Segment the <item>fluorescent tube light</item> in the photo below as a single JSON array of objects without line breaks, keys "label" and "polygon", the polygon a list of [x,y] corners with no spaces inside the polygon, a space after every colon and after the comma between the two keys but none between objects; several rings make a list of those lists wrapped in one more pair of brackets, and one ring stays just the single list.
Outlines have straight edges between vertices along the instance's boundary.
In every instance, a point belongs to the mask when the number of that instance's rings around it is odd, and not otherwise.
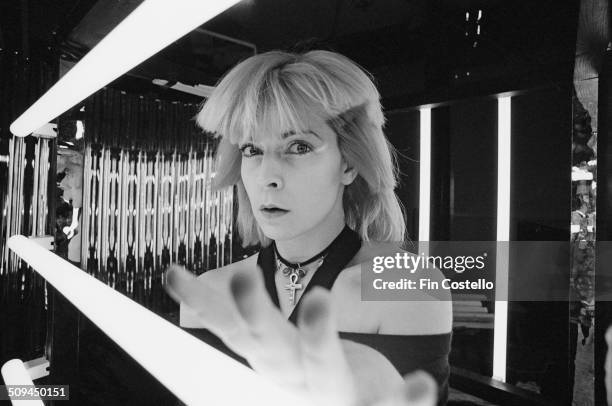
[{"label": "fluorescent tube light", "polygon": [[83,121],[79,120],[77,120],[76,123],[76,130],[75,139],[78,140],[83,138],[84,132],[84,125]]},{"label": "fluorescent tube light", "polygon": [[[4,364],[1,369],[1,374],[5,385],[22,385],[35,386],[23,362],[18,359],[11,359]],[[44,404],[40,397],[35,395],[28,395],[28,400],[24,400],[12,399],[12,404],[16,405],[25,404],[35,406],[44,406]]]},{"label": "fluorescent tube light", "polygon": [[[430,237],[430,209],[431,171],[431,108],[422,108],[420,111],[420,155],[419,159],[420,163],[419,168],[419,226],[418,237],[419,241],[429,241]],[[419,252],[424,251],[420,249]]]},{"label": "fluorescent tube light", "polygon": [[10,129],[14,135],[25,136],[61,114],[101,88],[215,16],[236,3],[238,0],[217,0],[213,1],[195,0],[146,0],[104,38],[37,101],[16,120],[11,124]]},{"label": "fluorescent tube light", "polygon": [[306,405],[305,401],[279,387],[240,363],[230,358],[147,309],[25,237],[20,235],[9,238],[8,246],[34,269],[96,325],[183,402],[189,405],[239,405],[252,404],[255,400],[258,404],[275,405]]},{"label": "fluorescent tube light", "polygon": [[498,191],[497,200],[497,237],[496,274],[496,300],[494,318],[493,378],[506,382],[507,322],[508,318],[508,298],[509,258],[509,249],[508,242],[510,238],[510,199],[511,163],[511,100],[510,96],[498,98],[498,172],[497,187]]}]

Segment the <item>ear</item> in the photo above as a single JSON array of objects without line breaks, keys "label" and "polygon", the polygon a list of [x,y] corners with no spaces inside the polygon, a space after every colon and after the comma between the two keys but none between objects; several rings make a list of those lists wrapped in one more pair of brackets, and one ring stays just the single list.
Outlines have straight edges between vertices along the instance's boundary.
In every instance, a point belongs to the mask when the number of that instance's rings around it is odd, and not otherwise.
[{"label": "ear", "polygon": [[346,186],[347,186],[351,184],[355,179],[357,175],[358,174],[356,169],[351,167],[350,168],[348,164],[343,158],[342,167],[342,172],[343,170],[341,182]]}]

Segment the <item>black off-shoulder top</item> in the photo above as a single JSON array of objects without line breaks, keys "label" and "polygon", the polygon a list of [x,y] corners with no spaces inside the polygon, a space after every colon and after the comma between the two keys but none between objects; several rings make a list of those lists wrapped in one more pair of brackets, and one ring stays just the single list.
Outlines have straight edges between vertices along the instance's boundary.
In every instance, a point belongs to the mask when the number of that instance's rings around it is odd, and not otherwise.
[{"label": "black off-shoulder top", "polygon": [[[421,369],[431,374],[438,384],[438,405],[442,406],[446,404],[448,397],[448,379],[450,371],[448,360],[448,355],[450,351],[451,333],[446,334],[413,336],[339,332],[340,338],[366,345],[376,350],[386,357],[395,367],[402,376]],[[230,349],[216,336],[205,329],[187,328],[185,330],[234,359],[248,366],[248,362]]]},{"label": "black off-shoulder top", "polygon": [[[432,375],[438,384],[438,405],[445,405],[448,397],[448,379],[450,371],[448,360],[451,344],[452,333],[433,335],[398,335],[339,332],[340,338],[366,345],[376,350],[386,357],[395,367],[402,376],[417,370],[423,370]],[[356,254],[361,246],[361,240],[356,232],[346,226],[336,239],[330,245],[323,263],[312,277],[302,296],[316,285],[330,290],[339,274]],[[274,276],[276,270],[274,249],[271,245],[259,251],[258,264],[262,270],[266,288],[276,306],[280,308]],[[186,329],[187,331],[235,359],[248,365],[246,361],[224,345],[222,341],[205,329]],[[296,324],[300,303],[299,301],[289,318],[292,323]]]}]

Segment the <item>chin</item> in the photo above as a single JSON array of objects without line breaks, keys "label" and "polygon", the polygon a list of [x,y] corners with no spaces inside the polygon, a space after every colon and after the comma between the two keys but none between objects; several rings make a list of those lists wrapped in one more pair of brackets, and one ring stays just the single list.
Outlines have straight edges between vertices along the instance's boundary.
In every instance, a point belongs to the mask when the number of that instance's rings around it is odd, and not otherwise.
[{"label": "chin", "polygon": [[260,222],[259,225],[263,233],[266,237],[276,241],[293,239],[301,234],[300,230],[293,227],[286,225],[273,225],[267,224]]},{"label": "chin", "polygon": [[296,236],[296,233],[281,227],[261,227],[264,235],[268,238],[277,241],[290,239]]}]

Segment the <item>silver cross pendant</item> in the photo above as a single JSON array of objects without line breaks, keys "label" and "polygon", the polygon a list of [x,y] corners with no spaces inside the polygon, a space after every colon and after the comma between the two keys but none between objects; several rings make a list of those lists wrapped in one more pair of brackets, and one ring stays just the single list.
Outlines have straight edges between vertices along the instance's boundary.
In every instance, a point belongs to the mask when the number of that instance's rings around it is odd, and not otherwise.
[{"label": "silver cross pendant", "polygon": [[294,272],[289,276],[290,282],[290,283],[285,286],[285,289],[289,291],[289,297],[291,306],[295,304],[295,302],[296,290],[300,289],[301,290],[303,286],[303,285],[299,283],[298,284],[299,278],[298,274]]}]

